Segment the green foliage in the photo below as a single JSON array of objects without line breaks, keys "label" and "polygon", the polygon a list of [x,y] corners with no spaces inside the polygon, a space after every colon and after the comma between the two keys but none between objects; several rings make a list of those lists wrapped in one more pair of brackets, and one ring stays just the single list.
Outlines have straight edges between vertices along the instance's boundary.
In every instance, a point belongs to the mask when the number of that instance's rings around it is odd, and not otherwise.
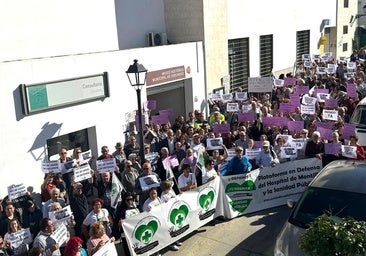
[{"label": "green foliage", "polygon": [[324,214],[315,219],[310,225],[310,228],[303,234],[299,238],[299,246],[302,251],[312,256],[331,256],[329,255],[345,256],[366,255],[366,221],[357,221],[352,218],[345,218],[341,219],[334,216],[328,216]]}]

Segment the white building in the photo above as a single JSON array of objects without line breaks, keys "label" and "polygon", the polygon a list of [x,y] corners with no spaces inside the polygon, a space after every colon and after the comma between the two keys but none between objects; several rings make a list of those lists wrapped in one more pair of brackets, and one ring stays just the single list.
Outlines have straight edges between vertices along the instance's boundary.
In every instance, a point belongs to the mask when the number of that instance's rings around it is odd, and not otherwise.
[{"label": "white building", "polygon": [[[43,177],[41,162],[55,154],[61,145],[73,148],[79,144],[85,149],[91,149],[94,156],[100,155],[100,146],[107,145],[113,153],[115,142],[125,140],[124,134],[137,108],[136,91],[130,86],[125,72],[136,58],[149,70],[150,79],[142,93],[142,100],[157,100],[157,110],[172,108],[176,114],[185,114],[197,108],[207,113],[206,98],[215,89],[221,89],[223,84],[228,91],[239,86],[246,88],[248,77],[265,76],[292,71],[295,62],[300,60],[303,53],[320,53],[319,39],[324,34],[327,38],[323,51],[331,51],[337,56],[349,56],[352,50],[352,27],[344,34],[350,16],[357,13],[357,1],[310,0],[306,2],[288,0],[281,1],[217,0],[106,0],[52,1],[36,0],[30,1],[14,0],[10,1],[0,0],[0,57],[1,111],[0,142],[2,146],[0,169],[0,197],[7,195],[7,185],[24,183],[38,193]],[[108,73],[108,87],[107,96],[81,103],[73,103],[69,105],[57,106],[73,94],[59,91],[54,95],[43,94],[43,98],[33,98],[41,101],[41,105],[27,106],[34,112],[25,116],[23,109],[27,103],[21,96],[21,85],[41,85],[104,73]],[[62,84],[71,92],[80,93],[81,79]],[[164,76],[179,71],[179,76]],[[54,104],[57,108],[46,108]],[[145,47],[154,44],[162,46]],[[347,1],[349,7],[344,7]]]}]

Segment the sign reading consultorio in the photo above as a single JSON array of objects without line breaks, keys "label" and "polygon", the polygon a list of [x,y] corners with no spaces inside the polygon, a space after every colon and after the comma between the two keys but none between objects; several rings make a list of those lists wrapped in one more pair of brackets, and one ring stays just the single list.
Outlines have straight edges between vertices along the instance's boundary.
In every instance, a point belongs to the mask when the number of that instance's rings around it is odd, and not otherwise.
[{"label": "sign reading consultorio", "polygon": [[20,85],[20,90],[23,114],[26,115],[47,111],[53,109],[99,100],[110,96],[109,95],[108,72],[103,72],[105,73],[94,75],[62,80],[29,85],[23,84]]}]

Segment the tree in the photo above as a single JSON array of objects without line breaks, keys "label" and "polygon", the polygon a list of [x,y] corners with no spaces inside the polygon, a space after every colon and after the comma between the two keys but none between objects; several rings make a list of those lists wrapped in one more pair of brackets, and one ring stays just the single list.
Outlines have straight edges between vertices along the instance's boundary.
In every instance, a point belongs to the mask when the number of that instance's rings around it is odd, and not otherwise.
[{"label": "tree", "polygon": [[302,251],[312,256],[328,256],[332,255],[341,256],[345,256],[366,255],[366,221],[357,221],[352,218],[339,218],[335,216],[328,216],[324,214],[315,219],[310,225],[306,232],[299,237],[299,246]]}]

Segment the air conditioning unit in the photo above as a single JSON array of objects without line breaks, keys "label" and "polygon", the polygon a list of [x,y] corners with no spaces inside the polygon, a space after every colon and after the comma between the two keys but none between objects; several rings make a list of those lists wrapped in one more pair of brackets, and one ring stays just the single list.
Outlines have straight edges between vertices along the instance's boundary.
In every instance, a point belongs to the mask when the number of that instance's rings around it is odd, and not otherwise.
[{"label": "air conditioning unit", "polygon": [[147,46],[149,47],[153,46],[157,46],[166,45],[167,43],[167,37],[166,33],[157,33],[149,32],[148,34],[147,32],[146,38]]}]

